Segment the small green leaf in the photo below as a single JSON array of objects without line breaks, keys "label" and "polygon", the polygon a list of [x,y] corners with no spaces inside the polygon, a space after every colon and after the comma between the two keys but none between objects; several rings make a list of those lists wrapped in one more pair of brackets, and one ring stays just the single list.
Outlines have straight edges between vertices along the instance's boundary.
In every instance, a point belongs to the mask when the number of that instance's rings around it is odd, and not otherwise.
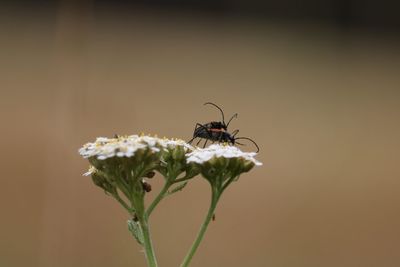
[{"label": "small green leaf", "polygon": [[177,192],[183,190],[183,189],[187,184],[189,182],[185,181],[187,182],[184,182],[180,184],[171,190],[168,191],[168,193],[169,195]]},{"label": "small green leaf", "polygon": [[140,226],[139,222],[137,222],[133,220],[129,220],[127,221],[128,227],[128,229],[132,234],[140,245],[143,245],[144,243],[143,235],[142,230]]}]

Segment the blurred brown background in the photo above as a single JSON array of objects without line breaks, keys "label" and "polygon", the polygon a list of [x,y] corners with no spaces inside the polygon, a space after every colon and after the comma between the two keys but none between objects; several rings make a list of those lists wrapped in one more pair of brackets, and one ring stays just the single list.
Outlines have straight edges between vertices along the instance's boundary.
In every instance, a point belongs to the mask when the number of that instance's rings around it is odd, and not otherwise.
[{"label": "blurred brown background", "polygon": [[[225,193],[217,210],[217,220],[212,223],[191,266],[310,267],[400,267],[400,127],[399,123],[400,107],[400,42],[391,7],[364,5],[359,1],[338,1],[336,5],[319,5],[313,10],[312,0],[298,9],[288,1],[273,9],[254,1],[190,2],[182,7],[179,1],[170,6],[153,0],[150,4],[133,4],[128,1],[77,1],[51,2],[38,1],[34,3],[6,3],[0,9],[0,49],[1,195],[0,266],[62,267],[145,266],[144,255],[127,230],[125,212],[82,174],[89,164],[77,154],[78,147],[98,137],[145,132],[190,140],[195,123],[219,119],[218,111],[202,105],[209,100],[222,106],[228,116],[238,111],[240,117],[231,124],[231,130],[240,129],[241,135],[253,138],[262,148],[257,158],[265,164],[244,176]],[[182,192],[162,202],[150,220],[160,266],[178,266],[194,238],[209,203],[208,185],[200,178],[195,180]],[[158,175],[153,181],[153,196],[161,184]]]}]

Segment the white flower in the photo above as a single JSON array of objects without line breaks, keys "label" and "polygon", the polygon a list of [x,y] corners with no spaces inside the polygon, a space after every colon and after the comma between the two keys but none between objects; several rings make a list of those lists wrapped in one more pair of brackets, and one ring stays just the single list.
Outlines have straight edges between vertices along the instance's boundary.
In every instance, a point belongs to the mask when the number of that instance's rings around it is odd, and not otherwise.
[{"label": "white flower", "polygon": [[202,148],[198,148],[192,152],[187,154],[187,163],[193,162],[201,164],[210,160],[215,157],[216,158],[224,157],[225,158],[241,158],[245,160],[253,162],[254,164],[258,166],[262,165],[262,163],[256,160],[254,157],[257,153],[252,152],[250,153],[246,152],[242,152],[239,148],[233,146],[227,145],[223,145],[215,144],[203,149]]},{"label": "white flower", "polygon": [[117,156],[118,157],[132,157],[137,150],[144,149],[149,149],[153,152],[159,152],[161,148],[173,147],[180,146],[184,147],[186,151],[194,149],[188,144],[182,140],[161,139],[156,137],[146,136],[131,135],[129,136],[121,136],[114,138],[98,137],[95,142],[85,144],[81,149],[80,147],[79,152],[84,158],[88,158],[96,156],[98,160],[103,160],[109,158]]},{"label": "white flower", "polygon": [[79,153],[85,158],[88,158],[96,156],[99,160],[103,160],[114,156],[121,157],[129,157],[133,156],[136,151],[140,149],[148,148],[154,152],[158,152],[159,148],[155,147],[156,143],[155,138],[146,136],[147,137],[140,137],[137,135],[133,135],[125,137],[112,138],[98,137],[94,143],[86,143],[83,147],[79,149]]},{"label": "white flower", "polygon": [[194,150],[194,147],[189,144],[183,140],[177,139],[169,139],[165,138],[159,140],[160,145],[166,148],[169,147],[174,148],[178,146],[184,147],[185,151],[192,150],[190,151]]}]

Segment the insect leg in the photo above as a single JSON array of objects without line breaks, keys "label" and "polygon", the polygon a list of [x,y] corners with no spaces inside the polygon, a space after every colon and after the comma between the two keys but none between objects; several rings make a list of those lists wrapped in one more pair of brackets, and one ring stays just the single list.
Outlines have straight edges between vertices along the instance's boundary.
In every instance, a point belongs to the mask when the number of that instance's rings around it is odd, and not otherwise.
[{"label": "insect leg", "polygon": [[197,142],[196,146],[198,146],[203,139],[199,138],[201,139]]},{"label": "insect leg", "polygon": [[196,123],[195,128],[193,134],[193,138],[189,141],[187,143],[191,144],[194,140],[195,139],[197,138],[196,134],[196,130],[200,127],[200,128],[204,128],[208,129],[201,124],[200,123]]},{"label": "insect leg", "polygon": [[202,124],[198,123],[196,123],[194,131],[195,129],[195,131],[200,127],[204,127]]},{"label": "insect leg", "polygon": [[205,148],[208,141],[208,140],[207,138],[204,144],[203,148]]},{"label": "insect leg", "polygon": [[[212,137],[212,132],[205,126],[199,123],[196,123],[196,124],[192,140],[189,141],[190,144],[195,138],[200,138],[196,145],[197,146],[200,144],[203,139],[206,139],[206,144],[207,142],[207,140],[212,140],[213,136]],[[200,127],[203,131],[198,132]],[[208,136],[204,136],[205,132],[207,135]]]}]

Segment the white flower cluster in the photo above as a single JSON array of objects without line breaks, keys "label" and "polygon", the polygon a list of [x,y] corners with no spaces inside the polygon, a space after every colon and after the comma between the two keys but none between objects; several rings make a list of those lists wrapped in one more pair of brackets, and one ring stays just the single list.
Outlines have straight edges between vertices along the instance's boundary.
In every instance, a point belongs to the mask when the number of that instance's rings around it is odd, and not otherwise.
[{"label": "white flower cluster", "polygon": [[149,149],[154,152],[160,152],[160,147],[163,148],[180,146],[184,147],[186,151],[193,149],[191,146],[182,140],[171,140],[166,138],[162,139],[156,137],[146,136],[131,135],[129,136],[120,136],[116,138],[112,138],[98,137],[95,142],[86,144],[81,148],[79,150],[80,155],[84,157],[84,158],[88,158],[96,156],[98,160],[102,160],[116,156],[119,157],[132,157],[137,150],[144,149]]},{"label": "white flower cluster", "polygon": [[251,152],[243,152],[238,148],[233,146],[227,145],[223,145],[215,144],[203,149],[198,148],[192,152],[187,154],[187,163],[193,162],[201,164],[210,160],[215,157],[218,158],[222,157],[227,158],[242,158],[249,161],[253,162],[254,164],[258,166],[262,165],[262,163],[256,160],[254,157],[257,153]]},{"label": "white flower cluster", "polygon": [[169,147],[174,148],[178,146],[182,146],[185,150],[186,151],[190,150],[191,151],[195,149],[195,148],[183,140],[177,139],[169,139],[163,138],[165,139],[159,139],[159,144],[164,147]]}]

